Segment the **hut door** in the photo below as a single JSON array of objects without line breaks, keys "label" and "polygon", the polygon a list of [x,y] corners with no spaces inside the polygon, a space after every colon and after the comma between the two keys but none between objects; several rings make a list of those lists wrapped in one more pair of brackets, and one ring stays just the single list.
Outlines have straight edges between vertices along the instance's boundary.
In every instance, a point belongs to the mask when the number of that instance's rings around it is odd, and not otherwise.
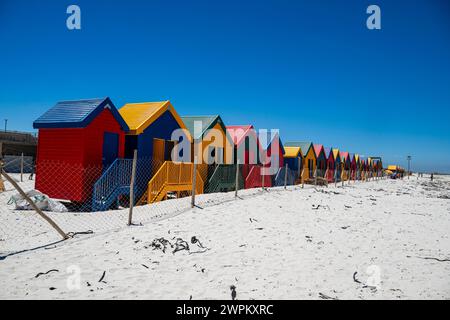
[{"label": "hut door", "polygon": [[165,160],[165,140],[161,139],[155,138],[153,140],[153,159],[161,163],[162,164]]},{"label": "hut door", "polygon": [[175,143],[175,141],[168,140],[166,141],[165,142],[165,160],[168,161],[172,161],[177,159],[172,159],[172,153]]},{"label": "hut door", "polygon": [[104,136],[103,143],[102,164],[104,169],[106,169],[118,156],[119,137],[117,133],[104,132]]}]

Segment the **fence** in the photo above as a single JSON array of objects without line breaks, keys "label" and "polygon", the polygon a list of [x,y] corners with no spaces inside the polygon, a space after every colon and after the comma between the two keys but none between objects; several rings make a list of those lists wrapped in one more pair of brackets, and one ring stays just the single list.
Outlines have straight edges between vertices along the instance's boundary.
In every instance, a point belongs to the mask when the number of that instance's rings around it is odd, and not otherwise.
[{"label": "fence", "polygon": [[12,173],[30,173],[34,172],[34,162],[33,157],[29,156],[23,156],[5,155],[3,158],[3,166],[5,170],[6,171]]},{"label": "fence", "polygon": [[[147,158],[118,159],[105,168],[99,165],[85,166],[73,163],[47,162],[39,163],[36,173],[22,174],[8,171],[7,167],[3,168],[4,172],[23,190],[49,220],[43,219],[23,197],[17,196],[18,190],[14,184],[5,180],[5,175],[0,183],[0,257],[63,240],[50,222],[51,221],[70,236],[78,237],[80,233],[100,233],[124,227],[128,224],[139,225],[174,216],[191,209],[193,205],[199,210],[206,207],[241,198],[253,197],[266,192],[266,188],[273,185],[279,187],[303,183],[298,170],[293,171],[286,167],[279,168],[275,175],[262,175],[262,166],[236,165],[211,165],[187,163],[161,162]],[[361,180],[380,178],[373,173],[360,172]],[[312,181],[318,183],[321,175],[325,177],[328,173],[315,171]],[[253,188],[244,190],[245,184],[249,182],[252,178]],[[32,191],[38,189],[42,194]],[[160,193],[164,188],[164,196]]]}]

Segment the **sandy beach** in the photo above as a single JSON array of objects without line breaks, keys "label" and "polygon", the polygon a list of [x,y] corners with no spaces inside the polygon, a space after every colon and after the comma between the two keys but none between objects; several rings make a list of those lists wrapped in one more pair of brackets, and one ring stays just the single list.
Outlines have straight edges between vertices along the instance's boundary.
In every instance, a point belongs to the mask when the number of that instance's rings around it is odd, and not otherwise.
[{"label": "sandy beach", "polygon": [[[236,286],[237,299],[450,299],[450,176],[437,176],[432,183],[427,176],[423,178],[361,182],[328,187],[300,186],[273,188],[263,191],[244,190],[242,199],[231,200],[220,204],[185,210],[166,216],[156,216],[140,226],[101,229],[100,224],[91,235],[77,235],[73,239],[36,249],[14,254],[14,248],[34,248],[40,243],[50,243],[58,240],[58,235],[30,212],[26,213],[41,226],[19,237],[7,236],[20,229],[20,217],[25,213],[12,211],[6,203],[8,193],[1,197],[2,214],[0,250],[3,254],[0,263],[0,299],[231,299],[230,286]],[[234,198],[232,194],[198,195],[198,201],[223,197]],[[168,200],[174,208],[190,199]]]}]

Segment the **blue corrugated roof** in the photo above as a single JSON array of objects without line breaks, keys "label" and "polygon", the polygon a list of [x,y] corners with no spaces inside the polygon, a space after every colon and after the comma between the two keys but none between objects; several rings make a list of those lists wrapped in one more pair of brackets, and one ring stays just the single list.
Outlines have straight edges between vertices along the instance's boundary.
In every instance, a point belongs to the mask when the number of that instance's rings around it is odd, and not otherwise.
[{"label": "blue corrugated roof", "polygon": [[108,97],[104,98],[88,99],[83,100],[65,101],[59,102],[54,106],[33,122],[33,127],[37,129],[42,128],[84,128],[99,114],[106,108],[109,108],[115,118],[121,126],[123,130],[128,131],[128,127],[123,119],[110,99]]}]

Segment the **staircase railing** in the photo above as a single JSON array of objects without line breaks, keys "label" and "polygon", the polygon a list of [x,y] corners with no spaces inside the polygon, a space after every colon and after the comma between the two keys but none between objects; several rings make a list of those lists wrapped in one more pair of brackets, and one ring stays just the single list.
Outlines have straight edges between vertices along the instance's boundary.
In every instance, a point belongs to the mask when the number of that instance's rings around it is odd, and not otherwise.
[{"label": "staircase railing", "polygon": [[167,162],[164,162],[162,166],[159,169],[153,176],[151,180],[150,180],[148,184],[147,203],[151,203],[158,195],[163,189],[164,187],[167,182],[168,169]]},{"label": "staircase railing", "polygon": [[[192,185],[193,163],[177,163],[170,161],[166,161],[159,169],[151,179],[148,184],[147,202],[150,203],[154,202],[167,186],[180,185]],[[204,182],[199,172],[197,170],[196,185],[196,193],[203,193],[203,186]]]},{"label": "staircase railing", "polygon": [[120,159],[118,158],[105,170],[101,176],[96,182],[93,187],[93,199],[92,197],[93,210],[103,210],[108,209],[105,207],[109,207],[115,199],[110,199],[115,192],[118,188],[126,187],[130,187],[130,182],[132,167],[132,159]]}]

